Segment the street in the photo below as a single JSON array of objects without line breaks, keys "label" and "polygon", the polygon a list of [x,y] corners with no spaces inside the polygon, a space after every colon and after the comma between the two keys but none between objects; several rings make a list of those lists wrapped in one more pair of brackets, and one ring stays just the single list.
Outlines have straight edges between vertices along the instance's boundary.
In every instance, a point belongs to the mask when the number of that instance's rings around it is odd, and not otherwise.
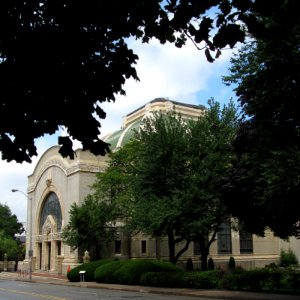
[{"label": "street", "polygon": [[[132,292],[115,290],[101,289],[71,286],[57,285],[33,282],[27,282],[4,280],[0,280],[0,300],[29,300],[38,299],[42,300],[46,299],[59,300],[89,300],[93,299],[110,300],[122,300],[126,299],[149,300],[190,300],[195,299],[195,297],[179,296],[170,295],[154,294],[143,292]],[[207,300],[212,298],[197,298],[198,299]]]}]

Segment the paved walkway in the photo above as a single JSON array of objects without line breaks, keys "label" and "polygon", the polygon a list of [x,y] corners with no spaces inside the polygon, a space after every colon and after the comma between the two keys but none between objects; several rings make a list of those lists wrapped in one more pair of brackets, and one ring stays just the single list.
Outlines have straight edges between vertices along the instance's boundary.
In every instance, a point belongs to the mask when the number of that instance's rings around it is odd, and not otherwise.
[{"label": "paved walkway", "polygon": [[[66,276],[48,273],[32,273],[32,282],[38,282],[52,284],[56,284],[83,287],[108,289],[134,291],[148,293],[163,294],[187,296],[214,298],[224,299],[259,300],[300,300],[300,295],[293,295],[271,294],[264,293],[244,292],[237,291],[217,290],[186,289],[180,288],[162,288],[139,286],[133,286],[110,284],[104,284],[93,282],[69,282]],[[0,272],[0,280],[3,279],[25,281],[29,281],[28,274],[20,274],[13,272]]]}]

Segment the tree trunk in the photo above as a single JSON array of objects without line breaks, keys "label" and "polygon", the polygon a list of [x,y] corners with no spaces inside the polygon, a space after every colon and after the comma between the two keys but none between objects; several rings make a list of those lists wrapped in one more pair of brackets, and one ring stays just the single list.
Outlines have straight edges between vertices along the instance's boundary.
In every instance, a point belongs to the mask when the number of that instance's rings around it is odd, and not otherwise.
[{"label": "tree trunk", "polygon": [[201,263],[201,269],[202,271],[206,271],[208,268],[207,264],[208,252],[209,248],[208,247],[208,237],[205,235],[201,235],[198,240],[200,248],[201,255],[200,259]]},{"label": "tree trunk", "polygon": [[206,271],[208,268],[207,264],[207,260],[208,254],[207,253],[203,253],[202,251],[201,255],[201,259],[200,257],[201,261],[201,271]]},{"label": "tree trunk", "polygon": [[179,251],[178,252],[175,256],[175,264],[176,264],[178,260],[183,253],[187,251],[190,244],[190,241],[186,241],[184,247]]},{"label": "tree trunk", "polygon": [[170,262],[174,264],[176,264],[175,253],[175,239],[173,233],[174,232],[170,232],[167,234],[168,238],[169,255],[169,262]]}]

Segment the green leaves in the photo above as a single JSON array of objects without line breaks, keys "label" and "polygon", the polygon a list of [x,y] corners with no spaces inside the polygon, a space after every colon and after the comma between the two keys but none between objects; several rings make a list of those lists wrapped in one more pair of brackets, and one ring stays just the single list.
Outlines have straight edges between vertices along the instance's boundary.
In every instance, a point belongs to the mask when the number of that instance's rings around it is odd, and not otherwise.
[{"label": "green leaves", "polygon": [[13,239],[15,236],[15,234],[21,234],[24,230],[22,223],[18,222],[16,215],[12,215],[10,208],[5,204],[4,205],[0,203],[0,231],[3,235],[12,237]]},{"label": "green leaves", "polygon": [[[54,134],[61,125],[66,129],[70,138],[80,141],[85,149],[97,155],[105,155],[108,151],[108,146],[99,139],[100,120],[95,117],[95,104],[115,100],[115,94],[125,95],[124,84],[127,79],[139,80],[135,67],[138,57],[125,41],[130,37],[139,39],[145,43],[156,37],[162,44],[169,42],[181,48],[188,39],[192,39],[196,46],[203,49],[208,61],[212,62],[220,56],[222,48],[228,45],[232,48],[239,42],[244,42],[246,32],[255,37],[268,39],[277,33],[288,33],[290,20],[297,21],[297,10],[294,1],[277,1],[269,5],[259,1],[230,1],[218,0],[196,1],[161,1],[143,0],[123,1],[119,0],[99,1],[93,0],[80,3],[64,0],[60,1],[30,0],[21,2],[8,0],[2,0],[0,5],[1,17],[1,28],[6,28],[1,32],[0,61],[1,91],[0,96],[0,149],[3,159],[8,161],[15,160],[20,163],[24,161],[31,162],[31,158],[36,155],[35,139],[46,134]],[[64,157],[74,158],[74,151],[65,138],[61,152]],[[264,20],[273,15],[283,22],[273,26],[265,26]],[[96,107],[96,114],[101,118],[105,118],[105,113]]]},{"label": "green leaves", "polygon": [[[299,136],[300,116],[299,106],[297,102],[299,91],[300,72],[298,66],[300,61],[299,46],[299,18],[290,9],[296,9],[294,1],[279,1],[272,7],[267,6],[264,1],[255,1],[255,8],[263,17],[260,21],[267,28],[268,36],[256,34],[257,39],[246,44],[236,56],[232,58],[231,75],[225,78],[225,82],[236,85],[236,91],[243,115],[234,144],[235,150],[238,157],[226,177],[224,187],[227,203],[233,213],[244,222],[248,230],[262,235],[265,229],[269,227],[278,237],[299,236],[299,216],[296,212],[300,209],[299,201],[296,196],[300,189],[299,178],[300,170],[299,166],[300,146]],[[255,22],[245,19],[244,21],[255,26]]]},{"label": "green leaves", "polygon": [[21,257],[23,250],[22,252],[22,247],[20,246],[16,240],[9,236],[4,235],[0,230],[0,256],[1,260],[4,260],[4,254],[6,254],[8,260],[12,260],[16,261],[20,259],[18,258],[22,259]]},{"label": "green leaves", "polygon": [[80,251],[88,250],[93,260],[101,258],[101,251],[106,242],[113,239],[116,229],[113,223],[116,219],[115,206],[110,203],[97,198],[96,196],[88,195],[83,204],[79,206],[75,203],[71,206],[69,223],[63,228],[62,237],[65,243],[75,248],[79,248]]},{"label": "green leaves", "polygon": [[186,249],[185,247],[175,252],[175,245],[184,239],[188,245],[193,240],[198,240],[200,235],[205,235],[216,230],[219,223],[226,212],[223,201],[220,196],[220,181],[223,174],[230,166],[233,155],[231,143],[235,135],[236,125],[236,110],[232,102],[227,106],[221,109],[219,104],[212,99],[208,102],[209,107],[198,120],[187,120],[174,111],[164,114],[156,113],[144,119],[140,128],[136,133],[134,139],[128,143],[116,152],[112,153],[107,170],[103,173],[98,175],[98,179],[94,186],[98,196],[116,203],[122,212],[128,230],[132,232],[139,232],[156,237],[168,235],[169,245],[170,261],[175,262]]},{"label": "green leaves", "polygon": [[4,253],[8,254],[7,255],[9,260],[18,260],[18,258],[22,259],[21,257],[23,252],[22,248],[19,244],[15,237],[16,234],[21,234],[24,230],[22,223],[18,222],[16,215],[12,215],[9,207],[0,203],[0,259],[3,260]]}]

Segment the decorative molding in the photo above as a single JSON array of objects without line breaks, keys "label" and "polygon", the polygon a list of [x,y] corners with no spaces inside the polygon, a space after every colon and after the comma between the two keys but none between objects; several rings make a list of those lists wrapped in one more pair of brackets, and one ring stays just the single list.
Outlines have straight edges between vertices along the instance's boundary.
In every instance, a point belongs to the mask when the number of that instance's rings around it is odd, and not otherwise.
[{"label": "decorative molding", "polygon": [[[56,159],[49,160],[45,162],[42,166],[37,169],[35,173],[36,174],[33,179],[33,181],[28,187],[28,191],[34,191],[41,177],[42,177],[46,170],[52,167],[57,167],[61,169],[65,174],[67,177],[73,174],[80,172],[85,172],[96,173],[101,172],[105,169],[105,165],[103,164],[99,165],[99,161],[97,165],[96,163],[95,165],[95,161],[87,162],[83,162],[79,160],[74,163],[68,167],[68,165],[61,159],[56,158]],[[52,183],[51,175],[51,171],[49,171],[48,178],[47,176],[46,183],[47,187],[49,187]]]}]

